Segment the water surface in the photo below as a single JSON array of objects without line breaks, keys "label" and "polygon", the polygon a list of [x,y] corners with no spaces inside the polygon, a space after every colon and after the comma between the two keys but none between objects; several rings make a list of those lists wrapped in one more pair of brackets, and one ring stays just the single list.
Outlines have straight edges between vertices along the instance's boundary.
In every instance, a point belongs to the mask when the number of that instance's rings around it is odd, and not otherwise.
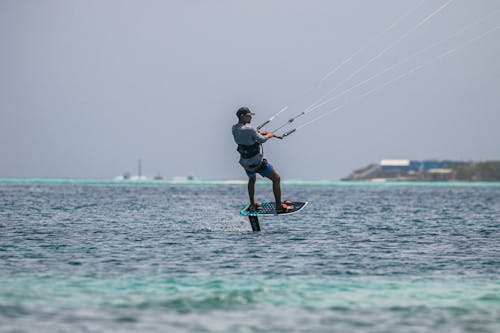
[{"label": "water surface", "polygon": [[[247,220],[237,214],[247,200],[246,185],[223,182],[199,182],[184,184],[169,182],[126,182],[90,180],[0,180],[0,332],[138,332],[332,332],[500,332],[500,184],[382,184],[294,181],[283,184],[284,197],[311,202],[302,213],[284,217],[261,218],[262,233],[253,233]],[[257,186],[258,200],[269,200],[272,196],[270,184],[262,183]]]}]

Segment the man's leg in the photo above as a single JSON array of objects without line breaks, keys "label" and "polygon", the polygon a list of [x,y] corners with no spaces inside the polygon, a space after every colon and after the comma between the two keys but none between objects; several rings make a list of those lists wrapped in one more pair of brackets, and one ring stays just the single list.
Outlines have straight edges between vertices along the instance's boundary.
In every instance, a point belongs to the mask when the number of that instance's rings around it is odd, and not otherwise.
[{"label": "man's leg", "polygon": [[252,211],[254,211],[257,209],[254,196],[255,196],[255,191],[256,175],[253,175],[253,176],[249,178],[248,185],[248,192],[250,201],[250,205],[249,209]]},{"label": "man's leg", "polygon": [[278,212],[282,211],[281,204],[281,196],[280,179],[280,175],[273,169],[265,176],[272,181],[273,185],[273,191],[276,203],[277,210]]}]

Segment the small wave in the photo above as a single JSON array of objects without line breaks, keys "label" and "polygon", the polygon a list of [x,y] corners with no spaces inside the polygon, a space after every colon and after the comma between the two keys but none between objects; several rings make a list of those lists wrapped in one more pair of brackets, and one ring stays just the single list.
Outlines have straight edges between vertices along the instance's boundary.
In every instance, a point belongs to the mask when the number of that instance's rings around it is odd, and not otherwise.
[{"label": "small wave", "polygon": [[249,306],[256,304],[262,291],[262,290],[257,289],[253,290],[235,290],[227,292],[216,293],[202,297],[179,297],[168,300],[145,301],[134,305],[129,305],[130,307],[142,310],[169,310],[184,314],[188,313],[218,310],[229,310],[237,308],[241,310],[241,307]]},{"label": "small wave", "polygon": [[4,305],[0,304],[0,317],[15,318],[29,315],[31,312],[24,307],[19,305]]}]

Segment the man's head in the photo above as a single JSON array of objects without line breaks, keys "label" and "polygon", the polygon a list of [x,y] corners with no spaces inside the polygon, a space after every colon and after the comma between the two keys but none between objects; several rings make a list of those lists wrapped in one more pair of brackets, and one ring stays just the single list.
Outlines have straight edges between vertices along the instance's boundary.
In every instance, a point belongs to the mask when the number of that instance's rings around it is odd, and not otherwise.
[{"label": "man's head", "polygon": [[237,116],[240,123],[250,123],[252,114],[253,115],[255,115],[256,114],[252,113],[248,107],[240,107],[236,113],[236,117]]}]

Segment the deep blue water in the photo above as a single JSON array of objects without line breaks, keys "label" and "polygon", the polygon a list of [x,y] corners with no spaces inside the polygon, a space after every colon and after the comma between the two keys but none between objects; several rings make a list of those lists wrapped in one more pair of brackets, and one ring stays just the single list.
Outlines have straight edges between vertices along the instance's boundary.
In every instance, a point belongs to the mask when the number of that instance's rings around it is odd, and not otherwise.
[{"label": "deep blue water", "polygon": [[[286,217],[261,218],[262,233],[253,233],[247,220],[237,213],[247,202],[246,186],[212,183],[180,184],[161,182],[62,181],[58,180],[0,180],[0,332],[377,332],[500,332],[500,184],[405,184],[389,185],[325,183],[292,183],[283,185],[284,198],[309,201],[310,205],[301,213]],[[266,200],[273,198],[269,183],[257,185],[257,199]]]}]

